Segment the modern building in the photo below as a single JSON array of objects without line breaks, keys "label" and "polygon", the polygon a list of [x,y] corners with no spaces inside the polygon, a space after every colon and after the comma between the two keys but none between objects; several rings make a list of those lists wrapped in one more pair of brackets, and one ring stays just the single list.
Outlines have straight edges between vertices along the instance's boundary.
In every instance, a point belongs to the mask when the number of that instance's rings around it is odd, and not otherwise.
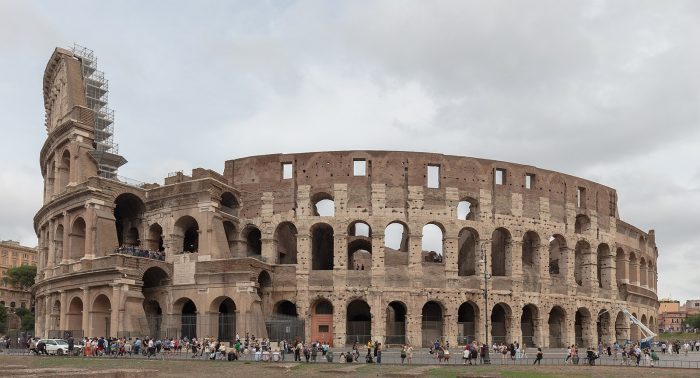
[{"label": "modern building", "polygon": [[72,51],[56,48],[43,74],[47,137],[38,159],[45,182],[44,204],[33,220],[39,240],[39,269],[37,285],[37,335],[50,336],[69,331],[81,336],[215,337],[230,341],[235,334],[328,341],[337,346],[370,340],[426,345],[437,339],[456,345],[475,339],[501,342],[519,340],[528,345],[559,347],[575,343],[585,347],[618,339],[640,339],[640,331],[620,311],[625,307],[645,324],[655,324],[659,305],[656,293],[658,252],[653,231],[643,231],[619,218],[616,190],[592,181],[523,164],[431,153],[387,151],[348,151],[263,155],[225,161],[222,173],[197,167],[189,176],[181,172],[166,177],[163,184],[141,184],[119,178],[117,168],[125,162],[111,141],[113,117],[106,107],[107,86],[91,51],[76,46]]},{"label": "modern building", "polygon": [[37,253],[36,248],[22,246],[19,242],[10,240],[0,241],[0,306],[4,306],[12,311],[17,308],[24,308],[31,309],[32,303],[32,296],[30,291],[6,284],[2,279],[6,274],[7,269],[24,265],[37,265],[36,257]]}]

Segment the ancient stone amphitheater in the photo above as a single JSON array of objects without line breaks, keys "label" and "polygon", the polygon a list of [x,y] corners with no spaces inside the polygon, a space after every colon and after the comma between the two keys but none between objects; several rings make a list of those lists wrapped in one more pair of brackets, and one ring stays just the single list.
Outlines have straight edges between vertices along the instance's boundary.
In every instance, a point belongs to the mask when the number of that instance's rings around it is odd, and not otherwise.
[{"label": "ancient stone amphitheater", "polygon": [[530,345],[558,347],[574,343],[584,346],[615,340],[640,338],[640,332],[620,311],[624,307],[653,329],[657,315],[656,276],[657,250],[653,231],[644,232],[618,218],[616,190],[587,180],[526,165],[429,153],[382,151],[343,151],[256,156],[226,161],[223,174],[204,168],[168,176],[162,185],[131,182],[116,176],[116,168],[125,162],[111,142],[111,114],[106,105],[106,85],[90,51],[76,47],[71,50],[55,49],[43,76],[48,137],[41,151],[40,164],[45,183],[44,205],[33,219],[40,244],[38,281],[36,285],[37,335],[103,336],[214,337],[226,340],[248,333],[259,337],[325,340],[337,345],[377,339],[390,344],[405,343],[424,345],[438,339],[461,344],[475,339],[499,342],[519,340]]}]

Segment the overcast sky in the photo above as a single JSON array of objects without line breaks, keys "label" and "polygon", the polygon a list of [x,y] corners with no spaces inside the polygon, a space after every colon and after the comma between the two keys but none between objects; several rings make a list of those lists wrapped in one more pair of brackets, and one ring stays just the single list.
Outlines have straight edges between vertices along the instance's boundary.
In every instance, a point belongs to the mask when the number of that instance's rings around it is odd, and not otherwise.
[{"label": "overcast sky", "polygon": [[122,176],[157,183],[170,172],[204,166],[221,172],[226,159],[267,153],[349,149],[413,150],[472,156],[529,164],[580,176],[618,189],[620,217],[644,230],[655,229],[659,251],[659,297],[700,298],[698,287],[700,225],[700,1],[355,1],[146,2],[140,1],[0,1],[0,239],[14,239],[30,245],[37,244],[31,219],[41,205],[42,181],[37,158],[45,136],[42,88],[43,69],[54,48],[78,43],[93,49],[110,83],[109,103],[116,111],[116,141],[129,163],[119,171]]}]

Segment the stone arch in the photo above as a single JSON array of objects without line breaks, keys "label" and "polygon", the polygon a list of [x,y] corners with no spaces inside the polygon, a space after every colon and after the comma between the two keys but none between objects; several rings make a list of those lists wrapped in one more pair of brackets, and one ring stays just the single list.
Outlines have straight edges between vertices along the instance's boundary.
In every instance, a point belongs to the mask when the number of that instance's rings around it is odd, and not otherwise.
[{"label": "stone arch", "polygon": [[610,247],[606,243],[602,243],[598,245],[596,257],[597,256],[596,262],[597,261],[596,267],[597,277],[598,283],[600,288],[611,289],[613,288],[613,284],[612,269],[613,265],[612,256],[610,251]]},{"label": "stone arch", "polygon": [[469,344],[476,339],[477,331],[479,328],[479,309],[477,304],[471,301],[467,301],[462,303],[458,309],[457,314],[458,336],[458,345],[465,345]]},{"label": "stone arch", "polygon": [[297,308],[295,304],[289,300],[280,300],[273,305],[272,318],[274,321],[267,324],[268,336],[271,340],[280,340],[285,339],[291,342],[297,338],[304,340],[305,331],[304,329],[305,325],[304,320],[299,318]]},{"label": "stone arch", "polygon": [[491,272],[492,276],[507,276],[511,275],[511,255],[510,251],[511,247],[511,234],[506,228],[498,228],[493,231],[491,239]]},{"label": "stone arch", "polygon": [[626,256],[624,251],[622,248],[618,247],[616,251],[616,280],[619,287],[621,284],[626,282],[627,278],[625,274],[627,266],[626,261]]},{"label": "stone arch", "polygon": [[428,263],[436,262],[441,263],[443,260],[443,255],[445,243],[445,228],[439,223],[435,222],[431,222],[423,226],[422,233],[422,258],[423,262],[430,262]]},{"label": "stone arch", "polygon": [[77,260],[85,256],[86,242],[85,243],[86,229],[86,224],[82,216],[75,219],[71,228],[71,232],[69,236],[70,240],[70,260]]},{"label": "stone arch", "polygon": [[347,304],[346,315],[346,344],[352,344],[353,342],[357,342],[361,345],[366,343],[371,340],[371,309],[368,303],[362,299],[356,299]]},{"label": "stone arch", "polygon": [[60,160],[60,164],[58,167],[57,181],[58,194],[66,190],[66,188],[70,182],[71,172],[71,154],[67,148],[62,154]]},{"label": "stone arch", "polygon": [[54,264],[57,265],[60,263],[63,258],[64,244],[64,226],[61,224],[57,224],[54,234]]},{"label": "stone arch", "polygon": [[220,198],[220,206],[221,204],[220,210],[225,213],[234,216],[238,216],[238,212],[240,207],[238,198],[234,194],[230,192],[226,191],[227,192],[223,192]]},{"label": "stone arch", "polygon": [[114,205],[114,211],[115,223],[117,234],[117,239],[119,246],[125,245],[128,246],[139,246],[139,234],[138,230],[141,226],[145,209],[144,201],[139,197],[132,193],[127,192],[121,194],[115,198]]},{"label": "stone arch", "polygon": [[318,192],[311,196],[311,202],[314,216],[329,217],[333,217],[335,214],[335,205],[333,197],[331,194],[324,192]]},{"label": "stone arch", "polygon": [[161,225],[157,223],[153,223],[149,228],[147,243],[147,249],[154,251],[158,251],[162,252],[165,250],[164,245],[163,230]]},{"label": "stone arch", "polygon": [[386,336],[385,340],[386,344],[397,345],[402,345],[406,344],[406,332],[407,306],[402,301],[392,301],[387,305],[386,316]]},{"label": "stone arch", "polygon": [[311,306],[311,340],[327,341],[332,347],[333,341],[333,315],[334,311],[332,303],[326,299],[322,298],[318,298]]},{"label": "stone arch", "polygon": [[[630,340],[635,343],[639,341],[640,339],[640,330],[638,325],[633,323],[634,322],[630,322]],[[636,313],[632,313],[632,316],[637,317]]]},{"label": "stone arch", "polygon": [[561,234],[555,234],[550,237],[549,244],[549,272],[550,276],[557,277],[561,276],[563,269],[561,269],[568,250],[566,240]]},{"label": "stone arch", "polygon": [[253,225],[248,225],[241,231],[242,238],[241,238],[244,244],[244,249],[247,257],[262,257],[262,234],[259,228]]},{"label": "stone arch", "polygon": [[[61,300],[55,300],[50,310],[50,330],[58,330],[62,327],[60,325],[61,323]],[[1,303],[0,306],[4,306],[4,303]]]},{"label": "stone arch", "polygon": [[511,326],[510,324],[512,312],[511,307],[507,304],[503,302],[499,302],[493,306],[490,316],[492,343],[504,343],[511,339],[510,330]]},{"label": "stone arch", "polygon": [[190,339],[197,337],[197,324],[198,312],[196,304],[190,298],[182,297],[173,303],[173,307],[174,313],[179,315],[180,325],[180,333],[179,337],[186,337]]},{"label": "stone arch", "polygon": [[143,284],[142,289],[145,290],[154,288],[166,285],[169,278],[168,273],[159,266],[152,266],[146,269],[142,277]]},{"label": "stone arch", "polygon": [[371,262],[372,247],[371,232],[371,227],[366,223],[362,221],[354,221],[348,226],[347,247],[348,255],[347,268],[350,270],[370,270],[372,265]]},{"label": "stone arch", "polygon": [[273,236],[279,264],[297,264],[297,237],[298,233],[295,225],[291,222],[281,222],[276,228]]},{"label": "stone arch", "polygon": [[639,283],[638,271],[639,271],[638,261],[636,256],[634,253],[630,253],[629,258],[628,267],[629,265],[628,273],[629,271],[629,283],[633,285],[638,285]]},{"label": "stone arch", "polygon": [[563,307],[556,305],[558,306],[553,306],[549,313],[548,322],[549,334],[549,348],[562,348],[566,346],[568,342],[567,327],[567,314]]},{"label": "stone arch", "polygon": [[332,270],[334,266],[334,232],[333,227],[326,223],[317,223],[312,226],[310,230],[312,245],[312,270]]},{"label": "stone arch", "polygon": [[384,240],[385,266],[408,265],[408,259],[409,255],[408,251],[409,245],[409,228],[404,222],[398,221],[393,221],[387,225],[384,231]]},{"label": "stone arch", "polygon": [[69,302],[68,311],[66,314],[66,323],[69,330],[77,334],[81,334],[83,327],[82,329],[84,311],[84,307],[82,299],[78,296],[74,296]]},{"label": "stone arch", "polygon": [[174,229],[174,245],[178,248],[177,253],[197,253],[199,246],[199,234],[200,232],[197,220],[191,216],[187,215],[181,217],[175,222]]},{"label": "stone arch", "polygon": [[91,329],[89,333],[92,337],[111,337],[111,302],[108,296],[104,294],[98,294],[93,301],[90,313],[90,321]]},{"label": "stone arch", "polygon": [[629,333],[630,329],[626,321],[626,317],[622,311],[619,311],[616,316],[615,321],[615,340],[619,341],[626,340],[630,339]]},{"label": "stone arch", "polygon": [[422,319],[421,325],[422,337],[422,347],[430,347],[436,341],[443,343],[444,313],[444,309],[442,304],[435,300],[430,300],[424,304],[421,311]]},{"label": "stone arch", "polygon": [[612,345],[612,336],[610,331],[612,323],[611,320],[611,316],[608,310],[602,308],[598,313],[596,325],[597,333],[597,342],[601,343],[608,345]]},{"label": "stone arch", "polygon": [[478,253],[477,249],[479,242],[479,234],[475,229],[467,227],[461,230],[458,236],[458,276],[472,276],[476,274],[476,265]]},{"label": "stone arch", "polygon": [[523,344],[529,347],[535,347],[538,343],[537,336],[539,332],[538,327],[539,310],[536,305],[529,303],[522,308],[522,313],[520,321],[522,340]]},{"label": "stone arch", "polygon": [[466,197],[458,202],[457,209],[457,220],[477,220],[478,202],[476,199],[470,197]]},{"label": "stone arch", "polygon": [[575,318],[575,342],[577,346],[589,348],[594,346],[593,336],[591,333],[591,328],[592,320],[590,311],[586,307],[581,307],[576,311]]},{"label": "stone arch", "polygon": [[279,315],[297,317],[298,313],[296,305],[292,302],[288,300],[281,300],[276,303],[273,307],[273,314]]},{"label": "stone arch", "polygon": [[209,311],[213,318],[211,322],[215,324],[212,330],[216,330],[218,340],[228,342],[235,341],[236,327],[236,318],[237,308],[235,303],[229,296],[220,296],[213,300],[211,303]]},{"label": "stone arch", "polygon": [[575,249],[574,274],[575,281],[578,286],[584,286],[584,280],[588,284],[591,277],[590,272],[591,268],[590,263],[591,250],[590,245],[587,241],[581,240],[577,242]]},{"label": "stone arch", "polygon": [[591,227],[591,223],[590,219],[587,215],[583,214],[579,214],[576,216],[575,223],[575,233],[577,234],[581,234],[585,233],[589,231]]},{"label": "stone arch", "polygon": [[642,256],[639,261],[639,285],[642,286],[647,286],[647,265],[646,260]]},{"label": "stone arch", "polygon": [[257,280],[258,286],[258,293],[261,298],[264,298],[264,294],[268,294],[272,287],[272,280],[270,274],[264,270],[259,273]]}]

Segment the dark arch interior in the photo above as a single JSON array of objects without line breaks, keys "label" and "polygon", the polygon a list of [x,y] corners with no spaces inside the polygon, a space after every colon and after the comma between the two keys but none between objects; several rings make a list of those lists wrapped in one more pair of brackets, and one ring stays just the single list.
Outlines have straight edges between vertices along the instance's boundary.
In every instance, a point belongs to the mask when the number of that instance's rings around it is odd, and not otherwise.
[{"label": "dark arch interior", "polygon": [[346,323],[346,328],[347,342],[349,343],[356,342],[364,344],[371,339],[371,314],[369,305],[364,300],[354,300],[347,306]]},{"label": "dark arch interior", "polygon": [[325,300],[321,300],[323,301],[318,302],[315,307],[315,314],[321,315],[326,314],[333,314],[333,307],[331,303]]},{"label": "dark arch interior", "polygon": [[506,250],[509,239],[508,233],[504,230],[500,229],[496,229],[492,234],[491,251],[492,276],[506,276]]},{"label": "dark arch interior", "polygon": [[331,226],[324,224],[319,224],[313,227],[312,236],[312,270],[332,270],[334,266],[334,245],[333,230]]},{"label": "dark arch interior", "polygon": [[275,234],[275,238],[279,262],[281,264],[297,264],[297,230],[293,223],[288,222],[284,222],[277,227]]},{"label": "dark arch interior", "polygon": [[261,255],[262,247],[261,236],[261,232],[258,228],[254,227],[250,227],[246,233],[247,255],[250,256],[257,256]]},{"label": "dark arch interior", "polygon": [[478,238],[473,230],[467,229],[463,229],[459,234],[458,242],[459,246],[458,265],[458,276],[470,276],[476,274],[476,258],[477,242]]},{"label": "dark arch interior", "polygon": [[191,300],[187,300],[184,304],[182,308],[181,315],[181,337],[185,337],[192,338],[197,337],[197,314],[196,316],[197,310],[196,305]]},{"label": "dark arch interior", "polygon": [[295,317],[298,316],[297,311],[296,305],[289,301],[284,300],[278,303],[275,308],[275,313],[280,315],[293,316]]},{"label": "dark arch interior", "polygon": [[160,286],[164,284],[163,281],[168,279],[167,273],[160,268],[156,267],[152,267],[145,271],[143,278],[143,289],[146,289]]},{"label": "dark arch interior", "polygon": [[117,231],[117,237],[119,245],[137,246],[139,244],[138,231],[145,207],[142,200],[138,197],[130,193],[126,193],[119,196],[115,199],[115,207],[114,211],[115,223]]},{"label": "dark arch interior", "polygon": [[385,339],[387,344],[405,344],[406,340],[405,336],[406,316],[406,308],[401,302],[390,302],[387,308],[386,319],[386,337]]}]

